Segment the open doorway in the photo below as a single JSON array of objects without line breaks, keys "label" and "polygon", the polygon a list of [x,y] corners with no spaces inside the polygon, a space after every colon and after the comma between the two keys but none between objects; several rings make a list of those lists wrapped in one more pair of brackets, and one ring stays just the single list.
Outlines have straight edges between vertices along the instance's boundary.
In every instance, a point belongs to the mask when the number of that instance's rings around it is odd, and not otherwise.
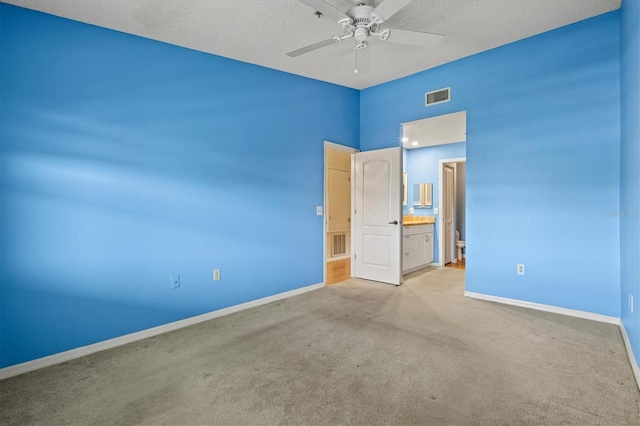
[{"label": "open doorway", "polygon": [[351,245],[352,241],[351,233],[352,190],[351,173],[352,163],[351,154],[357,152],[356,149],[325,141],[324,168],[325,175],[324,198],[325,213],[324,218],[324,281],[326,285],[338,283],[351,278]]},{"label": "open doorway", "polygon": [[440,246],[442,250],[441,258],[444,266],[460,269],[466,269],[466,172],[466,159],[460,158],[440,161],[440,193],[442,198],[440,214],[442,218],[441,224],[442,228],[440,232],[442,242]]},{"label": "open doorway", "polygon": [[[402,140],[406,158],[407,186],[415,194],[408,196],[409,202],[405,209],[405,221],[420,218],[434,223],[434,256],[431,266],[456,266],[461,269],[466,266],[466,220],[466,110],[410,122],[402,123]],[[428,188],[433,185],[433,201],[427,203],[417,202],[416,190],[423,185]]]},{"label": "open doorway", "polygon": [[399,286],[402,282],[401,266],[402,228],[402,152],[401,147],[373,150],[361,153],[356,149],[325,141],[324,227],[324,284],[329,285],[339,283],[353,277]]}]

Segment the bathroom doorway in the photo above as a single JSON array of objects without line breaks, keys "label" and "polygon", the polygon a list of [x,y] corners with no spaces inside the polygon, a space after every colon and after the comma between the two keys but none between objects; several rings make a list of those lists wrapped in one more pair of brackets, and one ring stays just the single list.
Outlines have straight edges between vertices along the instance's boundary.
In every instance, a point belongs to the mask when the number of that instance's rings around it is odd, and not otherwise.
[{"label": "bathroom doorway", "polygon": [[442,218],[440,233],[439,231],[441,241],[439,245],[441,250],[440,257],[443,261],[443,266],[466,270],[466,158],[456,158],[454,159],[444,159],[440,161],[440,192],[442,210],[440,214]]}]

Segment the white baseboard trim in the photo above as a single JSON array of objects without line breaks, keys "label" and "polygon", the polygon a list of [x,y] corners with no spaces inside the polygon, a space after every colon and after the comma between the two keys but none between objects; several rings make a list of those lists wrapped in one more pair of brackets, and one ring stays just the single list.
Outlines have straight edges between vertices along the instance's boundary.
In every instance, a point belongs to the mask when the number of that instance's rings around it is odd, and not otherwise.
[{"label": "white baseboard trim", "polygon": [[620,328],[623,339],[627,352],[629,360],[639,389],[640,389],[640,368],[637,361],[636,357],[635,357],[625,328],[623,323],[621,321]]},{"label": "white baseboard trim", "polygon": [[282,293],[221,309],[204,314],[188,318],[107,340],[30,361],[0,369],[0,380],[5,379],[42,368],[75,359],[98,352],[113,348],[189,326],[237,312],[266,304],[298,295],[324,287],[325,283],[318,283]]},{"label": "white baseboard trim", "polygon": [[464,296],[471,298],[505,304],[538,310],[553,313],[575,317],[602,322],[608,323],[616,325],[620,325],[620,318],[582,311],[542,304],[507,298],[465,291]]}]

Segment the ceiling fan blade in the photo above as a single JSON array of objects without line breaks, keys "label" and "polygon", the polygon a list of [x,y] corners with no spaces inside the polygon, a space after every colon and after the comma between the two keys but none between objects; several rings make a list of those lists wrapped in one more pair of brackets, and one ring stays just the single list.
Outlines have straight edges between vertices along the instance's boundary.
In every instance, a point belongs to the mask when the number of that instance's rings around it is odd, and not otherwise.
[{"label": "ceiling fan blade", "polygon": [[410,31],[394,29],[389,29],[389,37],[385,40],[391,42],[426,47],[432,46],[444,37],[443,35],[439,34]]},{"label": "ceiling fan blade", "polygon": [[318,42],[314,43],[296,50],[286,53],[286,55],[292,57],[296,57],[301,55],[312,51],[338,42],[339,40],[333,39],[335,38],[331,38]]},{"label": "ceiling fan blade", "polygon": [[305,4],[313,9],[322,13],[326,17],[338,21],[345,19],[350,19],[347,15],[322,0],[298,0]]},{"label": "ceiling fan blade", "polygon": [[411,0],[385,0],[375,8],[372,13],[380,17],[385,21],[387,20],[401,9],[411,2]]},{"label": "ceiling fan blade", "polygon": [[355,48],[355,67],[354,71],[358,73],[368,73],[370,70],[370,58],[369,47],[365,48],[359,48],[361,49]]}]

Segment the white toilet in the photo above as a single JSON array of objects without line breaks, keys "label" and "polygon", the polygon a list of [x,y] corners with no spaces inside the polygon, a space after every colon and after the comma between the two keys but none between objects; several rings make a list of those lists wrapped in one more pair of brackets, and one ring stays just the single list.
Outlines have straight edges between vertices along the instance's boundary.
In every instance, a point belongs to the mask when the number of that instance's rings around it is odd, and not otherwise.
[{"label": "white toilet", "polygon": [[464,240],[460,240],[460,235],[459,231],[456,231],[456,238],[457,256],[457,260],[460,261],[463,259],[462,250],[466,246],[466,242]]}]

